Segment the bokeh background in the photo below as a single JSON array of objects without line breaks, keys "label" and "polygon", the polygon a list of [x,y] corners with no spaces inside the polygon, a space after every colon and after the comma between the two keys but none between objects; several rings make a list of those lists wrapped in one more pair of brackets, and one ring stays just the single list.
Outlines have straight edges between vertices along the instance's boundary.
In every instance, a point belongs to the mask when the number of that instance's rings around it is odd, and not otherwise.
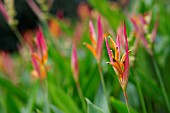
[{"label": "bokeh background", "polygon": [[[109,109],[111,113],[126,113],[127,109],[122,91],[116,75],[111,66],[106,63],[109,59],[104,40],[102,51],[101,66],[110,104],[108,105],[101,86],[97,62],[94,56],[83,44],[84,41],[90,43],[89,20],[93,21],[94,27],[97,34],[97,19],[100,14],[104,33],[110,33],[115,41],[119,26],[124,22],[126,23],[129,47],[132,51],[130,55],[130,63],[129,80],[127,90],[129,105],[132,113],[170,113],[170,75],[170,20],[170,0],[0,0],[0,98],[0,113],[81,113],[85,112],[92,113],[108,113]],[[47,64],[49,68],[46,77],[43,81],[36,77],[33,68],[31,61],[31,53],[29,47],[36,38],[35,31],[39,28],[41,28],[47,44],[48,52],[48,60]],[[151,56],[142,41],[138,43],[138,48],[134,50],[134,43],[136,39],[134,35],[134,27],[131,18],[143,15],[143,17],[150,13],[150,23],[146,26],[148,30],[145,35],[147,41],[156,23],[158,23],[155,39],[153,43],[147,43],[153,52]],[[83,110],[82,102],[79,97],[79,93],[76,86],[74,78],[74,73],[72,72],[71,59],[72,46],[75,41],[76,43],[77,55],[79,74],[78,73],[79,84],[86,104],[85,97],[92,102],[90,103],[87,102],[88,109]],[[101,110],[90,111],[93,107]]]}]

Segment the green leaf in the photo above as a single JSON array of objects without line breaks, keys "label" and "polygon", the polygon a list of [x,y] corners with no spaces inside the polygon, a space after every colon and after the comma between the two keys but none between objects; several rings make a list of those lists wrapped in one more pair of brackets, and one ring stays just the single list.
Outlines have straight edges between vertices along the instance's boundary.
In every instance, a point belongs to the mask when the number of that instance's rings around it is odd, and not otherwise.
[{"label": "green leaf", "polygon": [[[127,109],[126,104],[125,104],[119,100],[118,100],[113,97],[111,97],[111,103],[113,107],[117,112],[118,113],[128,113]],[[137,113],[134,109],[130,108],[130,112],[133,113]]]},{"label": "green leaf", "polygon": [[107,100],[108,101],[105,95],[104,94],[103,90],[101,85],[100,85],[96,96],[95,99],[95,104],[99,107],[105,112],[108,113],[109,112],[109,108],[108,104]]},{"label": "green leaf", "polygon": [[54,113],[64,113],[62,111],[55,106],[54,105],[50,105],[50,107]]},{"label": "green leaf", "polygon": [[51,94],[51,97],[54,104],[58,106],[59,110],[60,109],[65,113],[82,113],[82,112],[77,105],[76,105],[74,100],[59,87],[58,87],[55,85],[56,83],[55,79],[54,81],[53,78],[50,78],[51,76],[49,78],[50,83],[49,81],[49,94]]},{"label": "green leaf", "polygon": [[15,84],[11,83],[12,82],[6,79],[1,76],[0,77],[0,87],[1,87],[5,90],[10,94],[12,94],[16,96],[20,99],[23,101],[21,102],[25,102],[27,98],[25,97],[27,97],[25,92],[20,88],[13,85]]},{"label": "green leaf", "polygon": [[19,113],[20,110],[18,110],[22,107],[20,105],[21,103],[17,100],[19,99],[15,98],[16,97],[11,94],[9,92],[6,96],[6,102],[7,110],[8,112],[6,113]]},{"label": "green leaf", "polygon": [[120,21],[124,19],[123,14],[119,9],[112,10],[110,5],[109,2],[108,2],[105,0],[88,0],[88,1],[90,4],[92,6],[96,9],[105,17],[106,17],[106,18],[110,24],[113,29],[116,30],[120,22]]},{"label": "green leaf", "polygon": [[87,113],[104,113],[101,109],[92,103],[90,102],[91,101],[86,98],[87,104]]},{"label": "green leaf", "polygon": [[26,108],[25,113],[31,113],[35,102],[36,93],[39,85],[39,84],[38,80],[33,88],[31,95],[28,101],[27,107]]}]

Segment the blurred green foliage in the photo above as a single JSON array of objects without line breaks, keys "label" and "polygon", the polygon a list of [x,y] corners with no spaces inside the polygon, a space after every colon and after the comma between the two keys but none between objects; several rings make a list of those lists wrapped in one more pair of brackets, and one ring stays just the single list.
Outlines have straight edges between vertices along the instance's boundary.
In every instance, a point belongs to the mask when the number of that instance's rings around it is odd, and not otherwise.
[{"label": "blurred green foliage", "polygon": [[[76,27],[75,23],[68,24],[60,19],[57,20],[62,31],[61,35],[57,38],[55,38],[50,34],[47,21],[42,20],[38,23],[41,26],[48,45],[48,53],[49,57],[48,62],[50,66],[47,76],[43,82],[32,77],[31,72],[33,68],[31,63],[29,50],[25,51],[28,55],[24,58],[17,54],[11,56],[15,64],[16,82],[4,73],[0,71],[0,113],[83,113],[82,105],[80,100],[78,94],[71,69],[71,49]],[[162,76],[164,85],[167,92],[168,98],[170,98],[170,78],[169,74],[170,60],[170,31],[169,33],[170,25],[170,0],[129,0],[128,4],[124,8],[120,7],[112,8],[111,2],[106,0],[88,0],[89,5],[95,10],[97,10],[108,23],[110,28],[115,32],[119,25],[123,21],[127,22],[128,36],[130,36],[132,26],[129,20],[129,15],[134,13],[139,14],[151,11],[152,13],[152,19],[150,29],[152,29],[156,21],[159,20],[159,25],[156,38],[153,49],[154,53],[154,57],[156,60]],[[107,113],[109,108],[112,113],[125,113],[127,112],[122,91],[114,71],[111,66],[109,66],[104,62],[109,61],[105,44],[103,44],[103,51],[101,64],[104,78],[106,84],[107,94],[111,96],[109,98],[110,106],[107,103],[102,90],[96,61],[91,53],[83,44],[83,42],[90,42],[89,35],[88,23],[86,19],[82,26],[82,35],[80,41],[77,45],[77,49],[79,69],[79,81],[84,97],[84,102],[86,98],[87,113]],[[143,95],[147,113],[168,113],[168,109],[161,89],[160,83],[156,75],[156,71],[153,64],[153,57],[150,56],[140,43],[135,60],[135,67],[130,68],[129,80],[129,84],[127,88],[127,91],[130,108],[131,113],[144,113],[142,106],[138,89],[137,82],[139,83]],[[134,46],[130,42],[130,47]]]}]

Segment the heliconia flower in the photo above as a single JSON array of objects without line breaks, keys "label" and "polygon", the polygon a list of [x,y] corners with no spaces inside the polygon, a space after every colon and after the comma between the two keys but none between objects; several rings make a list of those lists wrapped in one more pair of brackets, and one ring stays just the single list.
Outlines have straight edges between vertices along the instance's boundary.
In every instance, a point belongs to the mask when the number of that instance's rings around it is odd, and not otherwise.
[{"label": "heliconia flower", "polygon": [[30,46],[32,47],[30,47],[32,57],[31,58],[34,69],[34,73],[33,74],[41,79],[43,79],[47,76],[46,75],[48,68],[46,64],[47,64],[48,55],[46,43],[41,29],[39,29],[41,28],[37,29],[36,34],[36,38],[35,47]]},{"label": "heliconia flower", "polygon": [[78,61],[77,54],[76,45],[74,42],[72,46],[71,60],[71,66],[73,73],[73,77],[76,83],[78,80],[78,70],[79,72],[78,67]]},{"label": "heliconia flower", "polygon": [[100,63],[102,51],[103,41],[104,40],[103,35],[103,31],[100,17],[99,15],[97,23],[98,27],[98,34],[96,39],[96,36],[92,21],[89,22],[90,34],[90,38],[92,45],[85,43],[84,43],[86,46],[92,53],[96,59],[98,63]]},{"label": "heliconia flower", "polygon": [[[119,82],[123,90],[125,91],[127,86],[129,73],[129,53],[132,52],[128,50],[128,42],[127,40],[126,27],[124,23],[124,36],[122,37],[121,38],[118,36],[117,35],[116,44],[115,41],[108,35],[105,36],[108,37],[107,39],[106,37],[106,45],[110,62],[106,62],[112,66],[116,73],[116,74],[118,77]],[[124,39],[122,38],[124,37],[125,39],[125,43],[126,43],[125,47],[125,51],[126,51],[122,57],[121,58],[120,60],[120,40]],[[113,54],[113,53],[109,46],[108,39],[109,38],[109,41],[110,39],[112,45],[114,48],[114,53],[116,54]]]},{"label": "heliconia flower", "polygon": [[[158,26],[158,22],[156,22],[153,29],[151,33],[149,33],[149,30],[148,30],[150,23],[151,19],[151,15],[152,16],[150,12],[144,15],[142,15],[140,14],[141,15],[131,17],[130,19],[134,27],[134,35],[142,41],[142,43],[150,55],[152,55],[153,54],[151,49],[150,47],[150,43],[151,45],[154,41],[156,37],[156,34]],[[149,34],[150,34],[151,34],[152,35],[148,38],[151,40],[148,40],[144,37]],[[139,41],[138,39],[137,41]]]}]

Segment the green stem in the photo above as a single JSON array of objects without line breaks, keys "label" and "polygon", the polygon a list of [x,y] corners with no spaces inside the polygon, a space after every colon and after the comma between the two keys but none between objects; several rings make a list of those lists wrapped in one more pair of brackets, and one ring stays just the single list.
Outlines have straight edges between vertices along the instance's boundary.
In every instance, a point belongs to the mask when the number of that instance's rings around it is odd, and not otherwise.
[{"label": "green stem", "polygon": [[80,86],[79,81],[77,81],[76,84],[77,89],[79,97],[81,101],[84,112],[86,112],[86,104],[84,100],[84,98],[81,87]]},{"label": "green stem", "polygon": [[23,47],[24,45],[24,41],[22,36],[16,27],[12,26],[10,26],[11,30],[13,31],[20,42]]},{"label": "green stem", "polygon": [[47,77],[43,80],[40,79],[41,86],[44,94],[44,105],[43,109],[44,113],[50,113],[49,105],[48,94],[48,77]]},{"label": "green stem", "polygon": [[[45,113],[50,113],[49,105],[49,101],[48,98],[49,100],[48,91],[49,91],[48,88],[48,70],[46,65],[44,63],[45,69],[46,73],[45,71],[46,75],[47,73],[46,78],[42,79],[40,77],[40,82],[41,82],[44,93],[44,101],[45,99],[44,106],[44,110],[43,108],[44,112]],[[42,52],[41,50],[41,54],[42,56]],[[44,86],[44,87],[43,88],[43,86]]]},{"label": "green stem", "polygon": [[159,81],[162,92],[167,106],[169,113],[170,111],[170,105],[167,93],[165,89],[165,88],[162,78],[161,73],[158,67],[156,60],[155,61],[154,57],[152,57],[153,63],[156,73],[157,76]]},{"label": "green stem", "polygon": [[142,109],[143,113],[147,113],[147,112],[144,99],[142,91],[141,86],[139,82],[139,78],[136,74],[135,71],[133,74],[135,78],[135,83],[136,81],[137,88],[139,95],[140,100],[142,107]]},{"label": "green stem", "polygon": [[101,67],[100,66],[99,64],[98,67],[100,78],[103,89],[105,96],[107,97],[106,89],[103,76]]},{"label": "green stem", "polygon": [[129,113],[130,113],[130,111],[128,102],[128,98],[125,90],[123,90],[123,92],[125,99],[126,104],[128,112]]},{"label": "green stem", "polygon": [[108,106],[109,106],[109,111],[108,112],[110,113],[110,110],[109,101],[108,101],[106,89],[104,80],[101,67],[99,63],[98,66],[98,68],[101,82],[104,94],[106,98]]}]

